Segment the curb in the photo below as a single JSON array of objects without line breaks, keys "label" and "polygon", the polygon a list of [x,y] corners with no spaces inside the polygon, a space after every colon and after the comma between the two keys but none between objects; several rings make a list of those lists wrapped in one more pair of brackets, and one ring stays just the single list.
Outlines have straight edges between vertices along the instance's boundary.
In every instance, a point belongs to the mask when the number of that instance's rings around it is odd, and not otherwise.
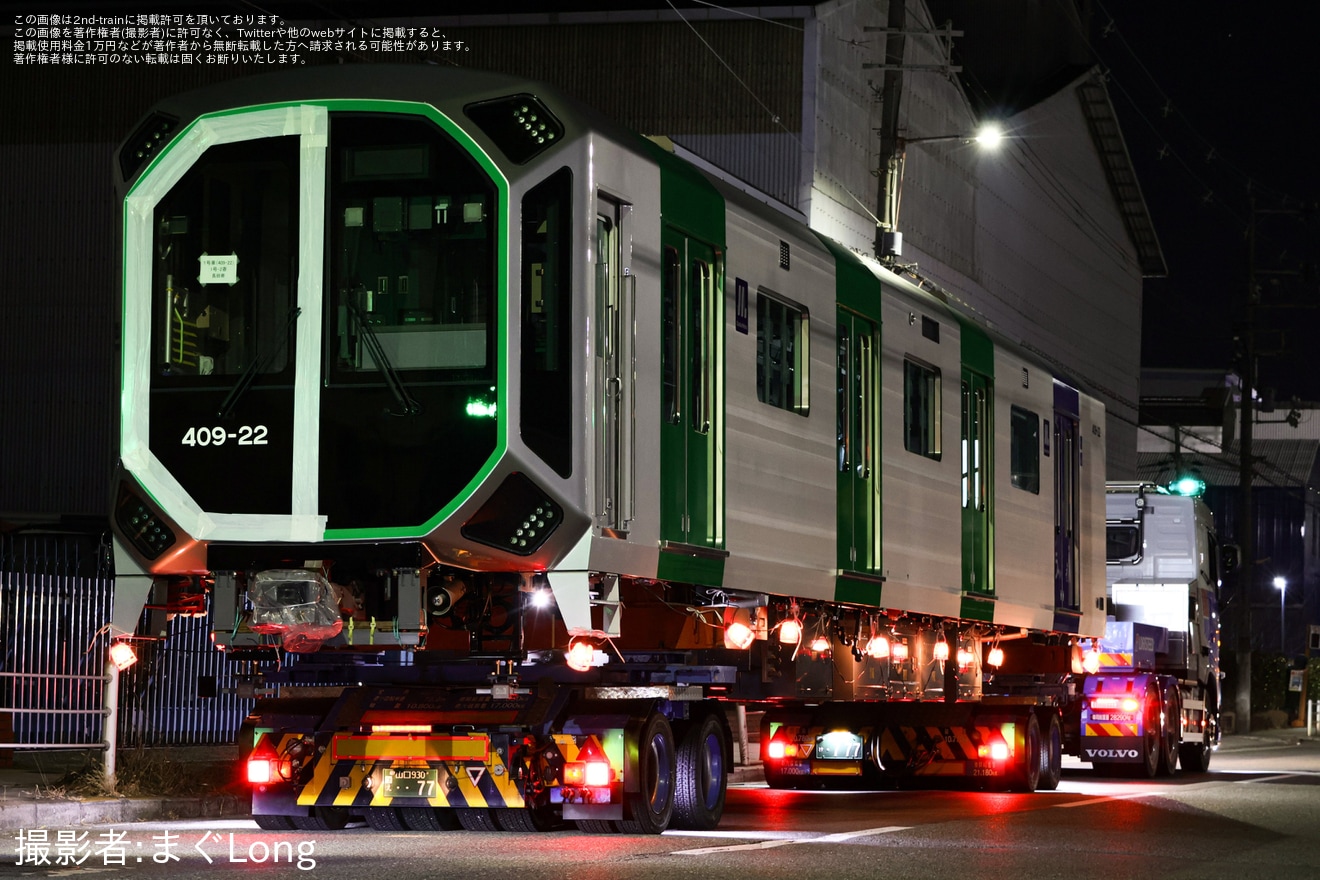
[{"label": "curb", "polygon": [[209,796],[188,798],[90,798],[74,800],[25,798],[0,801],[0,830],[11,830],[136,822],[154,819],[215,818],[250,817],[250,803],[235,796]]}]

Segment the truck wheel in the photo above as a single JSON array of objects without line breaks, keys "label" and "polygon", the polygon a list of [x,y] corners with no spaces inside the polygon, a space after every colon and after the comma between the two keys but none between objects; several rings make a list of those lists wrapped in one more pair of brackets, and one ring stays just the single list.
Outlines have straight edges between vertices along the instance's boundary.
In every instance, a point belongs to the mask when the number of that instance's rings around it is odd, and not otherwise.
[{"label": "truck wheel", "polygon": [[[1008,787],[1010,791],[1029,792],[1035,791],[1039,784],[1042,762],[1041,756],[1042,746],[1041,734],[1038,720],[1035,713],[1026,716],[1026,725],[1023,734],[1023,747],[1020,759],[1009,774]],[[1022,719],[1018,719],[1018,724],[1022,724]]]},{"label": "truck wheel", "polygon": [[596,834],[609,833],[615,833],[617,830],[614,822],[607,820],[576,820],[575,824],[578,830],[584,833]]},{"label": "truck wheel", "polygon": [[1175,774],[1181,741],[1181,705],[1177,689],[1170,688],[1163,710],[1163,726],[1158,775],[1171,776]]},{"label": "truck wheel", "polygon": [[365,821],[370,828],[379,831],[405,831],[407,828],[397,808],[389,807],[368,807],[363,810]]},{"label": "truck wheel", "polygon": [[442,809],[430,807],[405,807],[398,810],[404,824],[409,830],[434,832],[456,830],[462,827],[458,819],[450,809]]},{"label": "truck wheel", "polygon": [[479,808],[459,808],[454,811],[457,815],[458,820],[464,830],[478,832],[495,832],[499,830],[494,818],[489,809]]},{"label": "truck wheel", "polygon": [[501,808],[492,810],[496,822],[502,830],[510,832],[535,833],[555,830],[563,826],[562,818],[551,806],[536,808]]},{"label": "truck wheel", "polygon": [[311,815],[304,817],[291,817],[296,829],[307,831],[329,831],[343,829],[347,824],[350,815],[345,807],[322,806],[320,807],[312,807]]},{"label": "truck wheel", "polygon": [[685,732],[677,752],[676,783],[672,827],[691,830],[709,830],[715,828],[721,819],[725,803],[727,787],[724,756],[724,730],[716,715],[707,714]]},{"label": "truck wheel", "polygon": [[1208,771],[1212,753],[1210,727],[1208,722],[1203,721],[1203,728],[1198,742],[1185,742],[1180,745],[1178,751],[1179,761],[1183,772],[1203,773]]},{"label": "truck wheel", "polygon": [[1042,743],[1041,754],[1041,769],[1037,786],[1037,790],[1051,791],[1056,790],[1061,779],[1062,739],[1058,715],[1051,711]]},{"label": "truck wheel", "polygon": [[1143,733],[1141,748],[1140,763],[1132,765],[1137,778],[1152,778],[1156,776],[1160,765],[1162,747],[1164,740],[1160,715],[1164,709],[1158,692],[1154,687],[1147,687],[1144,706]]},{"label": "truck wheel", "polygon": [[283,831],[296,830],[291,817],[282,815],[254,815],[253,818],[260,829],[268,831]]},{"label": "truck wheel", "polygon": [[669,722],[663,715],[654,712],[643,725],[638,741],[639,791],[625,793],[626,805],[632,818],[618,823],[621,832],[635,834],[658,834],[666,830],[674,812],[676,768],[674,740]]}]

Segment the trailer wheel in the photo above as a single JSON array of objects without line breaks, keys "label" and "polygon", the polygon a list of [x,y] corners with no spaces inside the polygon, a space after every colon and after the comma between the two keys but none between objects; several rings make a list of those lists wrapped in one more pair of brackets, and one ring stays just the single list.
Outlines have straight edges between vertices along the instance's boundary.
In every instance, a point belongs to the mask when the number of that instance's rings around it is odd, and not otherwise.
[{"label": "trailer wheel", "polygon": [[343,829],[348,824],[349,814],[347,808],[331,806],[312,807],[311,815],[303,817],[296,816],[291,818],[294,825],[297,829],[307,831],[330,831]]},{"label": "trailer wheel", "polygon": [[[1035,713],[1027,715],[1022,739],[1023,743],[1022,754],[1017,766],[1009,773],[1008,787],[1010,791],[1030,792],[1035,791],[1039,784],[1042,762],[1041,757],[1042,743],[1039,723]],[[1018,719],[1018,723],[1022,724],[1022,719]]]},{"label": "trailer wheel", "polygon": [[363,810],[364,819],[369,827],[378,831],[404,831],[408,828],[400,814],[398,808],[388,807],[368,807]]},{"label": "trailer wheel", "polygon": [[253,818],[260,829],[268,831],[284,831],[295,830],[295,826],[291,817],[283,815],[254,815]]},{"label": "trailer wheel", "polygon": [[674,813],[676,768],[674,740],[669,721],[662,715],[654,712],[643,726],[637,742],[638,751],[639,791],[625,793],[626,804],[632,819],[618,822],[619,829],[624,833],[639,834],[658,834],[666,830]]},{"label": "trailer wheel", "polygon": [[398,809],[402,822],[409,830],[434,832],[456,830],[462,827],[457,817],[453,815],[453,810],[428,807],[406,807]]},{"label": "trailer wheel", "polygon": [[1162,711],[1163,716],[1161,749],[1158,775],[1171,776],[1175,774],[1181,743],[1181,701],[1176,687],[1171,687],[1168,692]]},{"label": "trailer wheel", "polygon": [[1041,757],[1041,770],[1036,790],[1052,791],[1056,790],[1061,779],[1062,739],[1060,723],[1057,713],[1050,712],[1046,730],[1042,740]]},{"label": "trailer wheel", "polygon": [[1154,778],[1158,772],[1161,760],[1161,751],[1164,740],[1161,719],[1163,705],[1158,692],[1154,687],[1147,687],[1144,705],[1143,732],[1141,751],[1141,762],[1133,766],[1137,778]]},{"label": "trailer wheel", "polygon": [[538,808],[501,808],[492,810],[496,822],[501,829],[508,832],[535,833],[555,830],[563,826],[563,821],[557,810],[547,806]]},{"label": "trailer wheel", "polygon": [[476,832],[497,832],[499,828],[490,810],[482,808],[460,808],[455,810],[459,822],[464,830]]},{"label": "trailer wheel", "polygon": [[675,801],[672,827],[690,830],[710,830],[717,826],[724,810],[727,788],[724,747],[724,729],[716,715],[707,714],[686,731],[679,746],[677,755]]},{"label": "trailer wheel", "polygon": [[576,820],[575,824],[578,830],[584,833],[595,834],[601,834],[614,833],[618,830],[613,822],[609,820]]}]

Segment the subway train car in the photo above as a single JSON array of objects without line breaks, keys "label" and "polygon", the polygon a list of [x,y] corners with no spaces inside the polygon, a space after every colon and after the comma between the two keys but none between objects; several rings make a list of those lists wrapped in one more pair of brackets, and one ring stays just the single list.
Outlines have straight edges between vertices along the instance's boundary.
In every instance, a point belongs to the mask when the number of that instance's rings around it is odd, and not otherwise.
[{"label": "subway train car", "polygon": [[1069,675],[1072,656],[1105,630],[1103,405],[945,299],[818,235],[773,204],[537,83],[457,68],[362,65],[307,69],[230,82],[161,101],[122,145],[116,166],[123,225],[122,413],[113,520],[117,567],[115,631],[127,639],[158,637],[161,614],[209,602],[215,644],[248,666],[264,693],[297,684],[299,697],[260,700],[242,735],[263,827],[332,828],[359,816],[376,827],[537,829],[572,820],[587,831],[711,827],[720,821],[740,706],[801,713],[821,705],[848,741],[813,746],[842,775],[904,774],[932,763],[888,760],[882,744],[896,729],[931,723],[968,746],[934,756],[941,773],[1035,788],[1040,767],[1058,766],[1060,703],[991,700],[983,681],[988,664]]}]

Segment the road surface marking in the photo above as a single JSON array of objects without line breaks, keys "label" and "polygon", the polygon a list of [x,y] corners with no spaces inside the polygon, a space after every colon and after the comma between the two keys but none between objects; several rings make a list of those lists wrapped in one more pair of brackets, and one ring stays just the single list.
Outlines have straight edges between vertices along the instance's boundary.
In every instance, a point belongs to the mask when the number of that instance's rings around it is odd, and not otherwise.
[{"label": "road surface marking", "polygon": [[756,843],[706,847],[674,851],[672,854],[695,855],[775,848],[781,846],[801,844],[825,844],[845,842],[856,838],[889,833],[906,830],[912,826],[886,826],[847,832],[842,832],[814,837],[799,837],[767,840]]}]

